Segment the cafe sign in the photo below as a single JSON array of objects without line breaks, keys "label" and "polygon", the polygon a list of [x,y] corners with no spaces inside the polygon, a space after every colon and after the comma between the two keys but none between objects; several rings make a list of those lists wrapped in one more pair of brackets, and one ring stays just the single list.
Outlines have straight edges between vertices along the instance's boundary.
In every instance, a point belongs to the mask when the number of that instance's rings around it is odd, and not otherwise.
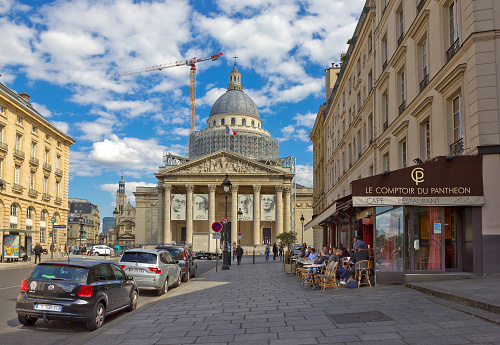
[{"label": "cafe sign", "polygon": [[353,206],[369,207],[374,206],[406,205],[425,206],[477,206],[484,205],[484,201],[482,169],[482,156],[457,156],[452,159],[439,156],[436,160],[410,167],[393,171],[388,174],[374,176],[352,181],[352,192]]}]

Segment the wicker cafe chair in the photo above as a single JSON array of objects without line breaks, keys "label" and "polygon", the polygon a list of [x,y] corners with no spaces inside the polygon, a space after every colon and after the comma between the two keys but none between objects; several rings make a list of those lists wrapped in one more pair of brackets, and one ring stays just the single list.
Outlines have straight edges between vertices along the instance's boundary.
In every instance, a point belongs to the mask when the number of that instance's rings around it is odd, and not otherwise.
[{"label": "wicker cafe chair", "polygon": [[307,285],[311,285],[313,276],[315,274],[313,268],[308,267],[304,267],[301,269],[300,278],[302,286]]},{"label": "wicker cafe chair", "polygon": [[[355,263],[355,280],[356,280],[358,284],[358,288],[362,285],[369,285],[371,288],[371,283],[370,279],[373,266],[373,262],[369,260],[363,260]],[[364,278],[364,283],[363,281]]]},{"label": "wicker cafe chair", "polygon": [[338,262],[334,262],[329,263],[326,267],[325,273],[319,274],[318,275],[319,285],[322,289],[323,291],[328,287],[335,287],[338,291],[338,286],[336,280],[336,271],[338,266]]}]

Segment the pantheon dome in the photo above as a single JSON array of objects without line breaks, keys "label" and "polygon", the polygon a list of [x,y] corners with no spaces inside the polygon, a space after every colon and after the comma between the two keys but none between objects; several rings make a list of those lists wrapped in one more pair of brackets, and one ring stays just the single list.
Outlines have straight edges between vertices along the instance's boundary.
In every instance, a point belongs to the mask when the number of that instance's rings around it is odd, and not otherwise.
[{"label": "pantheon dome", "polygon": [[[189,148],[189,158],[193,159],[224,149],[240,154],[249,158],[258,160],[277,159],[279,155],[279,143],[271,136],[269,132],[261,128],[262,122],[258,109],[255,103],[249,96],[245,94],[241,85],[241,74],[238,70],[235,63],[233,70],[229,74],[230,81],[227,87],[227,91],[216,100],[212,107],[207,121],[208,127],[200,131],[193,132],[190,137]],[[226,126],[237,133],[236,135],[230,135],[226,133]]]}]

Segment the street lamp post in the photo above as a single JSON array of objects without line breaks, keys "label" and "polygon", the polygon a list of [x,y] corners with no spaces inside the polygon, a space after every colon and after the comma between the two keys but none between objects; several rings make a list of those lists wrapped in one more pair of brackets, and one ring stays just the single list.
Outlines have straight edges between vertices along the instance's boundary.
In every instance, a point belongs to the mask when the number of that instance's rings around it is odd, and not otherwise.
[{"label": "street lamp post", "polygon": [[117,229],[117,221],[119,213],[118,209],[115,206],[115,211],[114,209],[113,214],[115,218],[115,225],[114,229],[115,233],[115,247],[118,243],[118,233],[119,229]]},{"label": "street lamp post", "polygon": [[52,229],[52,237],[51,254],[51,259],[53,258],[54,248],[55,250],[54,245],[54,225],[56,221],[56,217],[54,216],[51,217]]},{"label": "street lamp post", "polygon": [[[227,270],[229,269],[229,265],[228,263],[229,259],[228,250],[228,237],[227,224],[224,224],[225,234],[225,238],[223,252],[223,259],[222,270]],[[227,200],[229,192],[231,186],[231,182],[228,177],[228,173],[226,176],[224,180],[221,185],[222,185],[225,196],[225,217],[227,220]]]},{"label": "street lamp post", "polygon": [[304,221],[305,219],[303,215],[301,215],[300,222],[301,220],[302,228],[302,243],[304,243]]},{"label": "street lamp post", "polygon": [[84,218],[81,214],[79,217],[80,223],[80,250],[82,250],[82,254],[83,254],[82,239],[82,238],[85,233],[84,228]]},{"label": "street lamp post", "polygon": [[[237,213],[238,217],[238,229],[239,231],[237,232],[241,232],[241,221],[243,214],[242,210],[241,209],[240,207]],[[240,240],[238,238],[238,244],[240,244]]]}]

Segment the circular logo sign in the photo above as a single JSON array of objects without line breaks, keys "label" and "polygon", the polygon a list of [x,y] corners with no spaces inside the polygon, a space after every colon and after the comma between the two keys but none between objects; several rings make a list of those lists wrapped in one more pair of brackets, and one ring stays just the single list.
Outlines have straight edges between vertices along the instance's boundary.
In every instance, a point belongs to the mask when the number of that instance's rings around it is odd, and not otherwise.
[{"label": "circular logo sign", "polygon": [[222,223],[223,224],[225,225],[228,224],[228,219],[227,218],[223,218]]},{"label": "circular logo sign", "polygon": [[212,229],[213,231],[218,233],[219,232],[222,230],[222,224],[219,222],[214,222],[212,225]]},{"label": "circular logo sign", "polygon": [[37,282],[36,281],[32,281],[30,284],[30,290],[35,290],[37,286]]}]

